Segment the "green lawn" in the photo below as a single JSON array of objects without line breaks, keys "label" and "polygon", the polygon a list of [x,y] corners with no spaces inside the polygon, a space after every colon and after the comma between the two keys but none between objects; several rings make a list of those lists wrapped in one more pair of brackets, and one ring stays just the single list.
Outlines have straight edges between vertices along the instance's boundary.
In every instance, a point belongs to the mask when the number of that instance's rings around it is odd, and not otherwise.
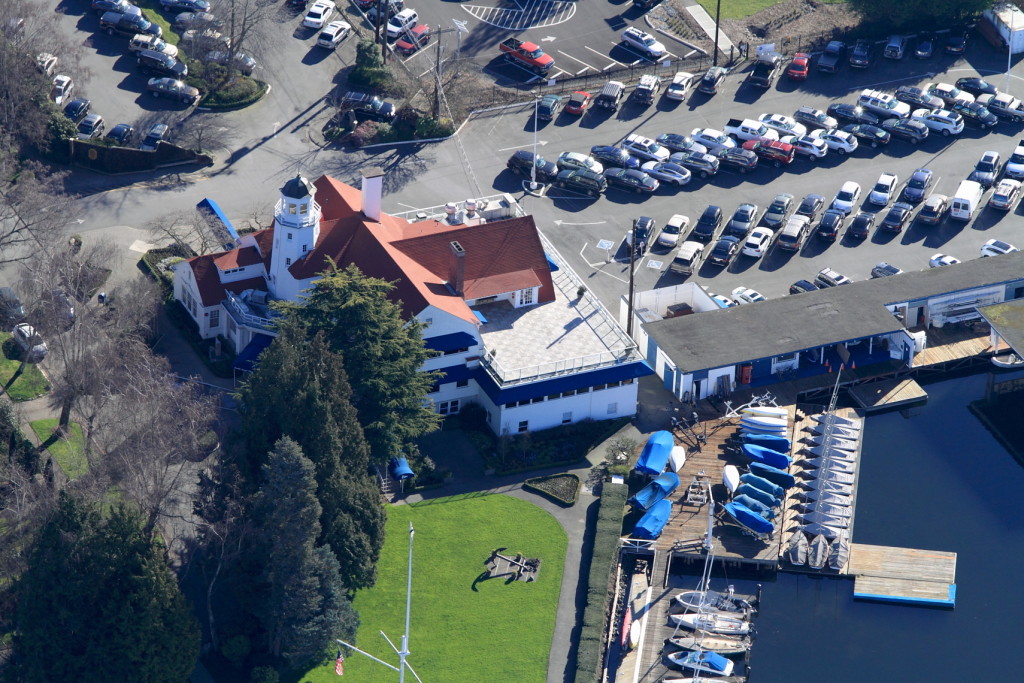
[{"label": "green lawn", "polygon": [[12,401],[17,402],[33,399],[46,394],[50,388],[46,379],[36,365],[32,364],[26,365],[24,372],[12,382],[13,378],[21,366],[21,361],[19,356],[20,350],[10,339],[10,333],[0,333],[0,381],[0,389],[3,389]]},{"label": "green lawn", "polygon": [[[409,521],[415,528],[409,662],[425,682],[476,683],[483,681],[541,681],[545,680],[567,543],[566,533],[551,515],[528,502],[502,495],[476,495],[432,500],[419,504],[389,507],[386,540],[378,567],[378,585],[357,595],[355,605],[362,619],[356,646],[395,665],[398,658],[378,632],[384,631],[398,647],[404,626]],[[543,560],[537,582],[506,584],[504,578],[477,582],[491,551],[501,547]],[[345,661],[345,683],[396,681],[398,674],[356,652]],[[327,683],[337,681],[333,661],[290,680]]]},{"label": "green lawn", "polygon": [[174,13],[166,13],[162,11],[158,0],[138,0],[135,4],[142,8],[144,17],[150,21],[160,26],[163,32],[161,37],[170,44],[177,45],[180,39],[177,33],[171,30],[171,21],[176,14]]},{"label": "green lawn", "polygon": [[[722,0],[720,19],[741,19],[752,15],[768,7],[779,4],[780,0]],[[719,0],[698,0],[699,4],[705,8],[713,20]],[[827,4],[838,4],[847,0],[822,0]]]},{"label": "green lawn", "polygon": [[51,418],[31,422],[30,425],[35,434],[69,479],[74,480],[84,474],[88,468],[88,463],[84,453],[84,437],[81,427],[76,423],[70,423],[70,433],[67,437],[53,439],[53,434],[58,424],[58,418]]}]

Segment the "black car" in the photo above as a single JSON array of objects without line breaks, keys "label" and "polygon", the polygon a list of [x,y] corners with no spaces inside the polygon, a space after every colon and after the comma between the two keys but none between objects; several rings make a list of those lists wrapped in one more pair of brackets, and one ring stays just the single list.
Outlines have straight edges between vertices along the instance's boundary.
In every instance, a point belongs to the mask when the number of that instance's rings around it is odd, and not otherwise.
[{"label": "black car", "polygon": [[631,169],[613,168],[604,170],[604,176],[607,181],[609,186],[614,186],[639,193],[652,193],[656,191],[661,184],[645,172],[635,169]]},{"label": "black car", "polygon": [[1002,173],[1003,165],[999,152],[987,151],[981,157],[968,177],[969,180],[979,183],[986,190],[992,187],[999,179]]},{"label": "black car", "polygon": [[793,113],[793,119],[800,123],[805,125],[809,131],[816,129],[824,129],[826,130],[838,127],[838,121],[834,118],[819,110],[809,106],[801,106]]},{"label": "black car", "polygon": [[563,107],[564,103],[563,97],[559,95],[546,95],[536,106],[536,116],[539,120],[548,121],[552,120],[557,117]]},{"label": "black car", "polygon": [[713,205],[709,205],[704,211],[698,220],[688,238],[705,242],[709,242],[715,235],[723,221],[723,213],[720,207]]},{"label": "black car", "polygon": [[700,176],[702,178],[706,178],[717,173],[720,166],[720,162],[718,158],[710,154],[697,152],[678,152],[671,155],[670,160],[688,169],[692,174]]},{"label": "black car", "polygon": [[827,109],[827,114],[835,118],[838,122],[855,123],[861,123],[873,125],[878,125],[880,121],[878,116],[862,107],[853,104],[845,103],[832,103]]},{"label": "black car", "polygon": [[890,133],[883,129],[877,126],[868,124],[848,124],[841,129],[857,138],[860,144],[867,144],[876,149],[880,145],[884,145],[889,143],[891,139]]},{"label": "black car", "polygon": [[955,33],[950,35],[947,39],[945,47],[946,54],[961,55],[965,53],[968,36],[967,32],[965,31],[959,34]]},{"label": "black car", "polygon": [[984,106],[975,102],[968,103],[960,101],[954,104],[950,110],[961,115],[966,123],[972,124],[984,129],[989,129],[995,126],[998,122],[998,118],[993,114]]},{"label": "black car", "polygon": [[211,29],[217,30],[222,29],[224,25],[222,21],[209,12],[183,12],[176,15],[172,21],[172,27],[176,30],[183,31],[187,29],[196,29],[200,30]]},{"label": "black car", "polygon": [[912,205],[902,202],[896,202],[889,210],[880,224],[880,228],[888,231],[899,232],[905,227],[911,216],[914,208]]},{"label": "black car", "polygon": [[912,174],[903,190],[903,196],[906,201],[913,204],[917,204],[927,196],[934,179],[934,174],[930,169],[924,168],[918,168]]},{"label": "black car", "polygon": [[719,87],[724,80],[729,71],[725,67],[713,66],[703,75],[696,89],[699,92],[706,94],[712,95],[717,93]]},{"label": "black car", "polygon": [[913,108],[925,108],[929,109],[944,108],[945,104],[942,99],[932,95],[920,88],[911,86],[901,86],[896,89],[895,96],[898,101],[903,102],[909,105]]},{"label": "black car", "polygon": [[717,242],[707,257],[707,261],[715,265],[727,267],[740,248],[740,239],[733,236],[723,236]]},{"label": "black car", "polygon": [[792,295],[815,291],[819,289],[814,283],[804,279],[802,279],[793,283],[789,288],[789,294]]},{"label": "black car", "polygon": [[907,119],[891,118],[882,122],[882,128],[893,136],[906,140],[913,144],[917,144],[928,137],[929,131],[926,125],[920,122]]},{"label": "black car", "polygon": [[826,46],[823,53],[819,59],[817,67],[819,71],[827,73],[836,73],[838,70],[846,54],[846,45],[841,41],[831,41]]},{"label": "black car", "polygon": [[137,53],[137,62],[141,70],[145,72],[160,74],[177,79],[185,78],[188,73],[188,68],[184,63],[169,55],[152,50],[143,50]]},{"label": "black car", "polygon": [[960,89],[977,97],[983,94],[997,95],[1000,91],[993,84],[979,77],[966,77],[958,79],[955,83],[955,86]]},{"label": "black car", "polygon": [[555,163],[546,160],[540,155],[534,156],[533,151],[523,150],[518,150],[507,160],[507,166],[512,172],[529,178],[533,174],[532,167],[536,167],[535,175],[536,179],[542,182],[550,182],[558,176],[559,171]]},{"label": "black car", "polygon": [[615,146],[593,146],[590,151],[590,155],[602,164],[606,168],[612,167],[632,169],[636,169],[640,167],[640,161],[623,148]]},{"label": "black car", "polygon": [[808,194],[803,199],[796,210],[794,215],[801,215],[809,218],[813,222],[817,214],[825,203],[825,199],[822,195],[816,194]]},{"label": "black car", "polygon": [[383,100],[379,97],[361,92],[350,91],[345,94],[340,108],[352,111],[358,120],[372,120],[382,122],[389,122],[394,119],[396,111],[394,104]]},{"label": "black car", "polygon": [[928,34],[924,34],[919,39],[914,51],[914,56],[919,59],[928,59],[932,57],[934,53],[935,38],[934,35]]},{"label": "black car", "polygon": [[134,136],[135,129],[129,124],[120,123],[111,128],[105,137],[113,142],[117,145],[124,146],[130,144]]},{"label": "black car", "polygon": [[725,232],[730,235],[743,239],[747,235],[758,219],[759,213],[759,208],[756,204],[750,203],[744,203],[739,206],[726,226]]},{"label": "black car", "polygon": [[127,37],[131,37],[137,34],[147,34],[162,37],[162,28],[158,25],[149,21],[140,15],[132,14],[125,14],[111,11],[103,14],[100,18],[100,25],[103,30],[110,35],[119,35]]},{"label": "black car", "polygon": [[164,77],[166,78],[152,78],[147,83],[147,90],[155,97],[159,97],[163,96],[178,100],[189,105],[196,103],[199,99],[201,94],[197,88],[190,86],[179,80]]},{"label": "black car", "polygon": [[581,169],[566,169],[558,173],[554,184],[562,188],[593,197],[597,197],[607,189],[608,184],[606,178],[601,174]]},{"label": "black car", "polygon": [[735,147],[733,148],[722,148],[713,154],[720,161],[720,166],[724,166],[737,171],[742,174],[746,173],[757,168],[758,162],[758,157],[753,151]]},{"label": "black car", "polygon": [[633,221],[633,228],[626,233],[625,239],[626,245],[632,247],[635,242],[639,248],[640,253],[646,251],[651,239],[655,225],[654,221],[651,217],[645,216],[640,216]]},{"label": "black car", "polygon": [[825,211],[816,229],[815,235],[823,240],[835,242],[846,221],[846,213],[835,209],[830,209]]},{"label": "black car", "polygon": [[672,152],[688,152],[693,151],[706,152],[706,148],[701,144],[696,142],[689,136],[673,133],[667,133],[658,136],[655,141]]},{"label": "black car", "polygon": [[206,12],[210,10],[210,3],[206,0],[160,0],[160,4],[165,11],[184,12],[188,11],[197,12]]},{"label": "black car", "polygon": [[857,40],[850,53],[849,59],[849,63],[852,67],[865,68],[871,65],[874,58],[874,44],[870,41],[861,39]]},{"label": "black car", "polygon": [[91,107],[91,101],[84,98],[76,98],[63,107],[63,112],[68,118],[77,123],[88,114]]},{"label": "black car", "polygon": [[109,12],[127,13],[130,6],[129,0],[92,0],[91,4],[91,8],[101,14]]},{"label": "black car", "polygon": [[875,214],[867,212],[859,212],[850,223],[845,235],[853,239],[866,239],[874,226]]},{"label": "black car", "polygon": [[901,269],[888,263],[883,261],[874,266],[871,271],[871,278],[878,278],[898,275],[904,273]]}]

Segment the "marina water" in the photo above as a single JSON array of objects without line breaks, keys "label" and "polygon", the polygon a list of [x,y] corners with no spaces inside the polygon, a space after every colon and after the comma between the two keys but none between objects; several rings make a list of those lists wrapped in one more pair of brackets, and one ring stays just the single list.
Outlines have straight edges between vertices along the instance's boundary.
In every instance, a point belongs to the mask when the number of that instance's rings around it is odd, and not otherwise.
[{"label": "marina water", "polygon": [[[863,683],[1024,680],[1024,642],[1020,638],[1024,616],[1024,469],[968,410],[968,403],[985,397],[989,372],[925,385],[929,401],[910,418],[894,412],[867,418],[853,538],[858,543],[957,552],[955,610],[853,601],[853,580],[779,573],[777,581],[764,583],[751,664],[751,682]],[[754,592],[754,582],[732,581],[740,592]],[[1024,373],[997,373],[996,381],[1024,377]]]}]

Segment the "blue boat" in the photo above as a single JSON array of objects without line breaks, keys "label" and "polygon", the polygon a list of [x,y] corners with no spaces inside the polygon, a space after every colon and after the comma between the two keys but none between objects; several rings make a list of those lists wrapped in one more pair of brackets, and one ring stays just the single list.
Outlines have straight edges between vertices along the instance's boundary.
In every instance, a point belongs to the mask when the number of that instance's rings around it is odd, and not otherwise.
[{"label": "blue boat", "polygon": [[742,449],[744,455],[755,462],[762,463],[774,467],[782,469],[788,468],[792,462],[790,457],[780,452],[761,446],[750,444],[743,444]]},{"label": "blue boat", "polygon": [[733,498],[733,502],[740,503],[752,511],[760,515],[766,519],[772,520],[775,516],[775,512],[771,507],[760,502],[749,496],[741,494]]},{"label": "blue boat", "polygon": [[647,512],[637,523],[633,530],[632,537],[639,539],[652,540],[658,538],[668,520],[671,513],[672,503],[668,499],[663,499],[654,504]]},{"label": "blue boat", "polygon": [[776,484],[786,489],[794,487],[796,483],[794,476],[783,470],[760,463],[756,462],[752,462],[749,467],[750,472]]},{"label": "blue boat", "polygon": [[679,485],[680,481],[678,475],[673,472],[665,472],[655,479],[629,499],[629,503],[636,509],[643,511],[650,509],[653,505],[669,496]]},{"label": "blue boat", "polygon": [[772,507],[781,507],[781,501],[772,495],[749,484],[741,484],[735,491],[736,496],[744,495],[754,499],[764,505]]},{"label": "blue boat", "polygon": [[743,433],[741,437],[743,443],[761,446],[775,450],[784,453],[789,453],[792,447],[790,439],[773,434]]},{"label": "blue boat", "polygon": [[664,471],[675,443],[672,433],[664,430],[653,433],[644,448],[635,467],[635,471],[641,474],[658,475]]},{"label": "blue boat", "polygon": [[764,478],[752,473],[746,473],[740,476],[741,483],[747,484],[771,495],[776,498],[781,499],[785,494],[785,489],[782,487]]},{"label": "blue boat", "polygon": [[728,515],[740,525],[758,534],[770,534],[774,532],[774,524],[765,519],[760,515],[740,503],[730,502],[723,506]]}]

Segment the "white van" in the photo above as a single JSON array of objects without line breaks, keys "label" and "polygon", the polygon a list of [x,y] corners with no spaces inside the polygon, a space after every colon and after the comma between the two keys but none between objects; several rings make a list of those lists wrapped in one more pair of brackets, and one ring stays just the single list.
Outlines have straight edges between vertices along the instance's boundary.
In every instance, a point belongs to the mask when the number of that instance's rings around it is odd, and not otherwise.
[{"label": "white van", "polygon": [[984,190],[980,183],[968,180],[964,180],[960,184],[955,194],[951,199],[950,204],[950,217],[958,220],[969,221],[972,217],[974,213],[980,206]]},{"label": "white van", "polygon": [[412,9],[404,9],[388,19],[387,26],[387,36],[392,39],[396,39],[415,26],[418,21],[418,13]]},{"label": "white van", "polygon": [[858,104],[884,118],[890,117],[903,118],[910,117],[911,109],[909,105],[896,99],[892,94],[870,89],[863,89],[858,99]]}]

